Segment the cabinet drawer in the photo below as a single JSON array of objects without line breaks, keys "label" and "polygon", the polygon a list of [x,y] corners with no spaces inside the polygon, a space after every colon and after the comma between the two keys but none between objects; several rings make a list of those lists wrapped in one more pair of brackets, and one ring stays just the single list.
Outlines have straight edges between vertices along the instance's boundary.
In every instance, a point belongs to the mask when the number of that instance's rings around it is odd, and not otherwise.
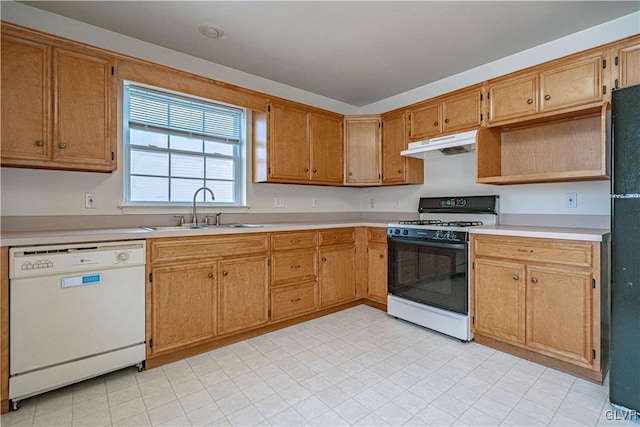
[{"label": "cabinet drawer", "polygon": [[318,307],[318,295],[316,281],[302,284],[279,288],[271,289],[271,320],[274,321],[296,316],[308,312],[316,311]]},{"label": "cabinet drawer", "polygon": [[560,242],[548,239],[518,238],[491,237],[483,236],[474,238],[474,251],[476,256],[480,256],[500,258],[515,259],[525,261],[533,261],[585,267],[591,267],[593,261],[591,244],[587,243],[571,242]]},{"label": "cabinet drawer", "polygon": [[152,263],[167,262],[172,262],[180,260],[207,259],[234,256],[264,253],[268,251],[268,245],[269,241],[266,232],[249,236],[238,235],[212,236],[204,236],[185,238],[150,239],[149,244]]},{"label": "cabinet drawer", "polygon": [[355,240],[355,230],[352,228],[345,228],[343,229],[335,229],[322,231],[318,234],[320,234],[320,246],[325,246],[341,244],[348,243],[353,243]]},{"label": "cabinet drawer", "polygon": [[386,243],[387,239],[386,232],[386,228],[369,228],[368,231],[368,241],[372,243],[377,242],[382,243]]},{"label": "cabinet drawer", "polygon": [[317,232],[303,232],[299,233],[287,233],[271,234],[271,251],[277,251],[291,250],[298,249],[315,248],[317,243]]},{"label": "cabinet drawer", "polygon": [[272,254],[271,258],[272,262],[271,275],[271,285],[277,285],[287,283],[314,280],[317,278],[317,259],[315,249],[307,250]]}]

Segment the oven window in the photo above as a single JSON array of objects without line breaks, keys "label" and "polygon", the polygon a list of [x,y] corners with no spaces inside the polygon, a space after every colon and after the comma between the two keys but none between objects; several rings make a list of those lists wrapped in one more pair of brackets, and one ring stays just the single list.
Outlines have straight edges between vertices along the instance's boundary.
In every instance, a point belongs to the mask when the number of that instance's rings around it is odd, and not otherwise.
[{"label": "oven window", "polygon": [[403,242],[389,240],[389,276],[388,280],[389,294],[459,313],[468,313],[467,255],[466,249],[432,246],[423,243]]}]

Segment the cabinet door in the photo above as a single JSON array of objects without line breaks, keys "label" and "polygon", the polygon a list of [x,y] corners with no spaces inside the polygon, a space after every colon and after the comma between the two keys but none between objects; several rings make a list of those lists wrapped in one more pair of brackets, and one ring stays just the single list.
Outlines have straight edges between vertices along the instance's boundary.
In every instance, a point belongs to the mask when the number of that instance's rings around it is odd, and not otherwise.
[{"label": "cabinet door", "polygon": [[3,165],[21,164],[9,160],[49,160],[51,142],[49,125],[50,111],[50,48],[45,45],[9,36],[3,34],[1,42],[1,135],[1,156]]},{"label": "cabinet door", "polygon": [[346,172],[345,183],[357,185],[379,184],[381,179],[380,165],[381,161],[380,130],[380,118],[359,118],[357,119],[345,120],[345,166]]},{"label": "cabinet door", "polygon": [[387,244],[370,244],[368,248],[368,289],[367,294],[369,298],[378,302],[385,304],[387,303],[387,295],[388,291],[387,274],[388,269],[387,264]]},{"label": "cabinet door", "polygon": [[540,73],[540,111],[543,112],[585,104],[602,100],[602,87],[601,83],[602,57],[596,56],[559,67],[555,67]]},{"label": "cabinet door", "polygon": [[401,151],[407,148],[406,137],[405,118],[404,114],[400,114],[383,118],[382,135],[382,183],[401,183],[405,181],[406,173],[406,162],[407,158],[400,155]]},{"label": "cabinet door", "polygon": [[620,49],[618,56],[619,64],[619,87],[625,87],[640,84],[640,44]]},{"label": "cabinet door", "polygon": [[54,115],[54,128],[53,161],[75,164],[81,167],[102,166],[108,169],[112,163],[112,138],[110,109],[112,95],[111,84],[111,61],[107,58],[60,49],[54,49],[53,57]]},{"label": "cabinet door", "polygon": [[489,100],[489,121],[494,122],[516,118],[536,113],[538,109],[537,84],[538,79],[536,74],[529,76],[498,82],[489,86],[488,96]]},{"label": "cabinet door", "polygon": [[588,367],[592,366],[592,327],[591,323],[592,315],[592,276],[590,272],[572,271],[568,269],[539,266],[529,266],[527,273],[527,345],[540,351],[567,361]]},{"label": "cabinet door", "polygon": [[268,323],[268,260],[266,256],[224,261],[219,261],[219,318],[218,322],[220,334],[225,334],[262,325]]},{"label": "cabinet door", "polygon": [[511,342],[524,344],[525,340],[525,286],[524,277],[525,271],[524,264],[475,258],[474,301],[474,331],[480,334]]},{"label": "cabinet door", "polygon": [[268,175],[269,179],[285,180],[297,182],[309,180],[309,166],[310,162],[308,120],[308,113],[303,110],[272,104],[270,108],[270,126],[268,147],[269,155],[269,170]]},{"label": "cabinet door", "polygon": [[215,264],[183,264],[152,268],[153,280],[151,287],[151,334],[149,338],[153,340],[153,346],[148,349],[151,356],[172,351],[212,339],[216,334],[216,306],[215,302],[216,288],[216,271]]},{"label": "cabinet door", "polygon": [[344,151],[342,131],[342,120],[331,117],[327,117],[315,114],[309,115],[310,123],[311,171],[311,180],[316,182],[340,184],[343,182],[344,164]]},{"label": "cabinet door", "polygon": [[471,129],[478,127],[481,123],[480,116],[481,112],[480,89],[447,98],[443,102],[442,112],[443,122],[442,131],[446,133]]},{"label": "cabinet door", "polygon": [[441,118],[442,118],[442,103],[435,103],[413,109],[409,113],[409,137],[410,141],[418,141],[436,136],[441,132],[442,128]]},{"label": "cabinet door", "polygon": [[336,246],[334,247],[321,248],[319,252],[320,260],[320,269],[319,273],[320,283],[320,300],[321,308],[353,300],[356,294],[355,271],[355,246]]}]

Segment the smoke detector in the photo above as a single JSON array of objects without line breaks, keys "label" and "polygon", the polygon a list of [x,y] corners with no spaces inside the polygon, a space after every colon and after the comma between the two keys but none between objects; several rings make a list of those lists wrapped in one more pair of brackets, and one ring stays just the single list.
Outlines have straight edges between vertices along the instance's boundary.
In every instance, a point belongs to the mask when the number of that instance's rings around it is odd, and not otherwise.
[{"label": "smoke detector", "polygon": [[212,24],[203,24],[199,26],[199,32],[204,35],[211,38],[221,38],[224,34],[224,30],[220,27],[216,25]]}]

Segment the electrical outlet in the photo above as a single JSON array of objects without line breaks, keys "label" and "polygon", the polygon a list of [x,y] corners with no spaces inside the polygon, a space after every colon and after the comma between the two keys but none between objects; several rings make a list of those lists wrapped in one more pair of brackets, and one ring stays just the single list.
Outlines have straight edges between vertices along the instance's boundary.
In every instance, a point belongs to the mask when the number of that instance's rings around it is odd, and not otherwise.
[{"label": "electrical outlet", "polygon": [[395,202],[395,207],[396,209],[400,209],[401,207],[401,200],[399,199],[398,198]]},{"label": "electrical outlet", "polygon": [[278,208],[284,208],[284,198],[280,197],[276,197],[275,200],[275,207]]},{"label": "electrical outlet", "polygon": [[577,208],[577,193],[565,193],[565,208]]},{"label": "electrical outlet", "polygon": [[85,193],[85,209],[95,209],[97,208],[95,195],[90,193]]},{"label": "electrical outlet", "polygon": [[370,198],[370,208],[375,208],[375,200],[374,198]]},{"label": "electrical outlet", "polygon": [[312,198],[312,207],[314,208],[318,208],[319,206],[319,202],[318,198],[314,198],[316,197]]}]

